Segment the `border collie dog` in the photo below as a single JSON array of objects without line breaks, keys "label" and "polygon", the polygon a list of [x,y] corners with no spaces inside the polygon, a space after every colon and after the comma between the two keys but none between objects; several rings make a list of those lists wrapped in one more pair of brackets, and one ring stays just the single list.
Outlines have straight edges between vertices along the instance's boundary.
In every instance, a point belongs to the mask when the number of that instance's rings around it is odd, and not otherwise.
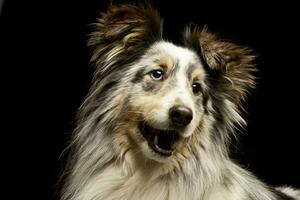
[{"label": "border collie dog", "polygon": [[183,35],[183,45],[179,46],[162,39],[162,21],[156,10],[151,6],[127,5],[116,5],[110,7],[94,24],[94,29],[90,36],[88,43],[93,50],[91,61],[95,71],[90,90],[78,113],[78,123],[70,145],[70,154],[65,173],[66,177],[61,200],[215,200],[285,200],[300,199],[300,192],[289,187],[273,188],[256,179],[253,175],[230,160],[228,149],[236,128],[246,125],[245,121],[241,116],[241,105],[250,89],[254,87],[256,69],[252,62],[255,58],[250,49],[220,39],[205,28],[186,26]]}]

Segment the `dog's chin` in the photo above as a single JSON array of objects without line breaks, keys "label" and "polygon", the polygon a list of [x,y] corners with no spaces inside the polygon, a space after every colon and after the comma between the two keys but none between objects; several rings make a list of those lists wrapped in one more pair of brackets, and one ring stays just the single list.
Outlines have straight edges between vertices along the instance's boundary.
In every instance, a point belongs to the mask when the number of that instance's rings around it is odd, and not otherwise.
[{"label": "dog's chin", "polygon": [[146,142],[142,148],[147,157],[148,157],[153,160],[155,160],[159,162],[165,162],[169,160],[172,156],[173,155],[175,150],[176,150],[177,144],[180,141],[181,137],[180,132],[177,131],[172,129],[157,129],[145,122],[143,122],[139,124],[139,130]]}]

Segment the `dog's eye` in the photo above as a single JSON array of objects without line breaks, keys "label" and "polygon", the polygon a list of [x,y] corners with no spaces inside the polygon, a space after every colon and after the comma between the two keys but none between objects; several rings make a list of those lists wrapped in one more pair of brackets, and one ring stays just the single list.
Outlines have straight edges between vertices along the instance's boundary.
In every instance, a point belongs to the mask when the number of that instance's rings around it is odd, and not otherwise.
[{"label": "dog's eye", "polygon": [[152,70],[150,74],[152,79],[158,81],[163,79],[163,71],[161,70],[153,70],[153,72]]},{"label": "dog's eye", "polygon": [[200,83],[193,83],[192,85],[192,89],[194,94],[199,94],[201,91],[201,87]]}]

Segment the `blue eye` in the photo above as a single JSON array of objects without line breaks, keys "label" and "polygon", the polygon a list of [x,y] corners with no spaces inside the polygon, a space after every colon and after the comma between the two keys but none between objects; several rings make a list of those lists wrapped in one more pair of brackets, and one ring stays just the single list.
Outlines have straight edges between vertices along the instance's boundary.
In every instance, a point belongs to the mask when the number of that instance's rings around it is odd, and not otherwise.
[{"label": "blue eye", "polygon": [[161,70],[154,70],[150,72],[151,78],[156,81],[159,81],[163,79],[163,71]]}]

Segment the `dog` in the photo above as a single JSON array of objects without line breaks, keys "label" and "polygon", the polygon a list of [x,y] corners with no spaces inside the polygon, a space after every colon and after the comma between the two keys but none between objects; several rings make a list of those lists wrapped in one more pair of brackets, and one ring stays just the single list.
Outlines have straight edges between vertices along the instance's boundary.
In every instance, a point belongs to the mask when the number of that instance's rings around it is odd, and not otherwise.
[{"label": "dog", "polygon": [[184,31],[182,46],[176,45],[163,39],[162,34],[162,21],[157,11],[150,5],[113,5],[93,24],[94,28],[87,43],[93,50],[91,61],[95,71],[90,90],[79,111],[77,118],[77,126],[74,132],[70,146],[70,154],[65,173],[66,177],[61,199],[66,200],[141,200],[260,200],[285,200],[300,199],[300,192],[290,187],[273,188],[260,181],[250,173],[229,159],[229,145],[237,127],[244,127],[246,123],[242,116],[241,107],[249,92],[255,85],[255,74],[256,68],[253,62],[255,58],[250,49],[221,39],[205,27],[187,26]]}]

